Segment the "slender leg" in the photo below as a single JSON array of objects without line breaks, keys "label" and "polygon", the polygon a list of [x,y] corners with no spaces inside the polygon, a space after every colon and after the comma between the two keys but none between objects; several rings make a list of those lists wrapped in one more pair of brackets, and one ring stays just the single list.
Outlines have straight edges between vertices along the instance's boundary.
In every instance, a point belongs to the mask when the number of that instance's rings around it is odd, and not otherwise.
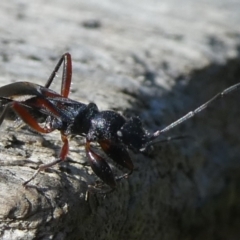
[{"label": "slender leg", "polygon": [[25,101],[24,104],[26,106],[28,106],[34,109],[40,109],[44,107],[46,109],[51,113],[51,116],[62,118],[60,117],[65,116],[62,112],[61,110],[60,110],[55,106],[47,99],[43,97],[37,97],[35,98],[31,98],[30,101]]},{"label": "slender leg", "polygon": [[63,62],[62,84],[61,82],[61,95],[64,97],[68,97],[70,90],[71,85],[72,69],[72,63],[71,56],[69,53],[65,53],[60,59],[56,66],[55,67],[46,84],[45,85],[46,88],[49,88],[53,81],[56,76],[57,73]]},{"label": "slender leg", "polygon": [[63,145],[60,153],[59,158],[49,163],[40,165],[38,169],[35,172],[32,177],[23,183],[23,186],[25,186],[37,176],[39,172],[51,167],[65,160],[66,160],[67,155],[69,151],[69,145],[68,138],[63,134],[61,134],[62,142],[63,140]]},{"label": "slender leg", "polygon": [[[43,133],[49,133],[53,131],[54,129],[43,127],[39,125],[39,124],[33,116],[29,113],[24,105],[18,102],[12,102],[11,104],[13,109],[23,121],[33,129],[38,132]],[[1,121],[1,117],[0,119]]]},{"label": "slender leg", "polygon": [[[61,96],[68,97],[70,91],[72,71],[72,65],[71,56],[69,53],[65,53],[60,59],[49,78],[46,84],[45,83],[45,88],[49,88],[53,81],[59,69],[63,62],[63,68],[61,88]],[[14,102],[12,107],[22,119],[22,120],[35,130],[42,133],[47,133],[52,131],[55,129],[51,129],[45,128],[40,126],[37,122],[28,112],[22,105],[22,103]],[[31,178],[24,182],[23,185],[25,186],[36,177],[39,172],[44,170],[57,164],[65,160],[69,151],[69,144],[67,136],[61,133],[61,139],[62,137],[63,144],[59,158],[47,164],[43,164],[39,166],[39,167],[36,171]],[[49,96],[54,97],[58,97],[58,95],[51,91],[47,91],[43,88],[42,90],[43,98],[36,98],[30,102],[29,106],[34,107],[41,107],[43,106],[51,112],[55,117],[59,117],[64,114],[54,106],[46,99],[43,97]],[[1,122],[1,115],[0,120]]]},{"label": "slender leg", "polygon": [[72,63],[71,56],[68,52],[66,55],[65,53],[65,58],[63,72],[62,80],[61,91],[61,95],[64,97],[68,97],[70,91],[72,75]]},{"label": "slender leg", "polygon": [[43,133],[48,133],[53,131],[55,129],[45,128],[39,125],[37,121],[33,118],[24,105],[18,102],[12,101],[14,102],[11,102],[6,105],[5,106],[0,116],[0,125],[1,125],[3,121],[8,110],[11,108],[16,112],[21,119],[33,129],[38,132]]},{"label": "slender leg", "polygon": [[[55,129],[47,128],[43,127],[39,125],[37,121],[33,118],[24,105],[18,102],[9,102],[5,107],[0,117],[0,126],[7,112],[7,111],[10,107],[17,113],[22,120],[32,128],[37,131],[41,133],[48,133],[54,130]],[[61,136],[63,143],[63,144],[59,158],[59,159],[56,160],[47,164],[41,164],[37,170],[30,179],[23,183],[24,187],[25,186],[36,177],[39,172],[44,170],[60,162],[65,160],[69,151],[69,144],[67,136],[62,133],[61,132]],[[48,103],[47,101],[46,104]]]},{"label": "slender leg", "polygon": [[94,173],[105,183],[112,188],[115,188],[116,186],[115,178],[112,171],[110,167],[105,160],[105,159],[95,152],[92,148],[89,141],[87,141],[85,147],[87,156],[90,162],[91,167]]},{"label": "slender leg", "polygon": [[124,146],[119,144],[112,144],[107,141],[100,141],[99,143],[104,152],[115,162],[121,166],[130,170],[130,172],[116,178],[116,180],[119,180],[123,178],[126,178],[133,172],[134,166],[128,152]]}]

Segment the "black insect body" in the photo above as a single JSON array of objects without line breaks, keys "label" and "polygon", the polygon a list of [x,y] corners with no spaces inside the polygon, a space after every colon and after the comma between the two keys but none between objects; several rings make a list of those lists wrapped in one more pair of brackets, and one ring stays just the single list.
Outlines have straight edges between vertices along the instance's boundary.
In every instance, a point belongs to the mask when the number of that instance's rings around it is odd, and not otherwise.
[{"label": "black insect body", "polygon": [[[42,86],[27,82],[18,82],[7,85],[0,88],[0,98],[2,102],[3,108],[0,118],[0,125],[9,116],[9,112],[13,112],[28,125],[37,132],[44,133],[49,133],[55,130],[60,130],[63,145],[58,159],[47,164],[40,165],[38,169],[31,178],[23,183],[25,185],[35,178],[39,171],[41,171],[65,160],[68,154],[69,148],[68,136],[73,135],[79,135],[85,137],[86,141],[85,146],[86,154],[94,173],[106,184],[113,190],[116,186],[116,180],[126,177],[132,173],[134,166],[128,153],[128,149],[138,152],[144,152],[148,146],[154,143],[154,140],[164,133],[185,121],[209,106],[209,104],[227,94],[240,88],[240,83],[230,87],[219,93],[207,102],[166,127],[151,134],[144,129],[141,121],[138,117],[134,117],[127,119],[115,111],[100,111],[95,103],[84,104],[68,98],[71,83],[72,67],[71,54],[65,53],[60,59],[44,87]],[[129,170],[129,172],[119,177],[115,177],[105,158],[99,154],[91,143],[97,142],[105,154],[119,165]],[[49,88],[62,64],[63,64],[63,70],[61,88],[61,93],[59,94],[49,89]],[[44,124],[41,124],[40,119],[44,119]]]}]

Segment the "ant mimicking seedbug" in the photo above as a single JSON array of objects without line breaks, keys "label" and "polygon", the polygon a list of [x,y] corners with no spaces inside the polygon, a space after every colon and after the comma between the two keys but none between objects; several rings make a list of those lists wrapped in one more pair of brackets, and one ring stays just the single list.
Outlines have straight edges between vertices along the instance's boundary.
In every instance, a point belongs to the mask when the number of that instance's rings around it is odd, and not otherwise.
[{"label": "ant mimicking seedbug", "polygon": [[[100,111],[95,103],[85,104],[68,98],[71,83],[72,71],[72,62],[70,53],[65,53],[60,59],[45,85],[43,86],[28,82],[18,82],[6,85],[0,88],[0,97],[3,109],[0,118],[0,126],[4,119],[9,117],[9,113],[15,112],[19,118],[34,130],[40,133],[49,133],[55,130],[60,130],[63,145],[58,159],[49,163],[40,165],[31,178],[23,183],[25,187],[39,172],[65,160],[69,151],[69,142],[68,137],[72,135],[80,135],[86,138],[85,146],[86,154],[94,173],[106,184],[110,187],[110,191],[116,189],[116,181],[120,179],[128,176],[133,172],[134,166],[128,152],[129,149],[135,152],[145,152],[148,147],[155,143],[157,138],[162,134],[191,118],[206,108],[213,102],[230,93],[240,88],[240,82],[234,85],[217,94],[208,101],[171,124],[166,127],[151,134],[144,129],[141,121],[138,117],[134,117],[127,119],[117,112],[108,110]],[[102,149],[105,155],[124,168],[128,169],[129,172],[119,177],[115,177],[104,156],[100,155],[92,145],[95,141]],[[61,94],[49,89],[62,63],[63,69],[61,87]],[[37,116],[41,115],[44,120],[44,124],[41,124]]]}]

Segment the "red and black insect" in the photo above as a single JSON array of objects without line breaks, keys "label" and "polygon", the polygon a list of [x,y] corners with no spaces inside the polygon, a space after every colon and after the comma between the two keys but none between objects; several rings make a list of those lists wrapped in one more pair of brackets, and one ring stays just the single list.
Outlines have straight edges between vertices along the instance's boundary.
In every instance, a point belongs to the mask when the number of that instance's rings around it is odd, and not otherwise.
[{"label": "red and black insect", "polygon": [[[197,114],[206,108],[214,101],[240,88],[240,83],[232,86],[219,93],[202,105],[166,127],[151,134],[143,128],[142,122],[138,117],[134,117],[127,119],[118,113],[110,110],[100,111],[95,103],[85,104],[68,98],[71,83],[72,71],[72,63],[70,53],[65,53],[60,59],[45,85],[41,86],[33,83],[25,82],[18,82],[7,85],[0,88],[0,97],[3,109],[0,118],[0,124],[14,112],[21,119],[34,130],[40,133],[49,133],[55,130],[60,130],[63,145],[58,159],[47,164],[40,165],[38,169],[30,179],[23,183],[25,185],[35,178],[38,172],[50,167],[65,160],[68,154],[69,148],[69,144],[68,137],[72,135],[79,135],[85,137],[86,141],[85,146],[86,154],[94,173],[106,184],[113,190],[116,186],[116,180],[128,176],[133,172],[134,166],[128,152],[129,149],[135,152],[145,152],[148,147],[154,143],[159,136]],[[115,162],[121,166],[129,170],[129,172],[119,177],[115,177],[105,158],[99,154],[91,143],[97,142],[105,154]],[[49,88],[62,64],[63,64],[63,70],[61,88],[60,94],[50,89]],[[39,115],[44,118],[44,124],[40,124]]]}]

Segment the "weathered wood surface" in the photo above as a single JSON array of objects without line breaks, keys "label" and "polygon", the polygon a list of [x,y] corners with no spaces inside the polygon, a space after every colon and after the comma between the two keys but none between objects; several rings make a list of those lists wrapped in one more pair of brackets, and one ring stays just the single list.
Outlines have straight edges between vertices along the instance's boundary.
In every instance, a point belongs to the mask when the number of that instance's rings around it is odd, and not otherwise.
[{"label": "weathered wood surface", "polygon": [[[106,0],[98,1],[45,1],[41,0],[29,1],[0,1],[0,86],[15,81],[28,81],[44,84],[58,59],[64,51],[69,51],[73,58],[73,80],[71,98],[84,102],[95,101],[101,109],[115,109],[127,115],[139,115],[148,129],[153,131],[170,123],[207,100],[216,93],[239,81],[240,11],[240,1],[221,0],[209,1],[143,1],[124,0],[115,2]],[[192,138],[161,145],[155,149],[151,156],[132,155],[136,170],[128,180],[120,182],[117,191],[106,196],[90,196],[88,203],[84,199],[88,183],[93,183],[96,179],[86,162],[85,152],[80,139],[72,139],[69,157],[69,161],[39,175],[33,182],[38,187],[25,189],[20,184],[32,175],[39,164],[51,161],[56,157],[61,145],[58,132],[42,136],[26,131],[9,128],[9,124],[0,128],[0,238],[5,240],[14,239],[182,239],[237,239],[240,235],[240,154],[239,91],[175,130],[169,131],[170,136],[185,134],[191,135]],[[57,90],[60,77],[52,88]]]}]

